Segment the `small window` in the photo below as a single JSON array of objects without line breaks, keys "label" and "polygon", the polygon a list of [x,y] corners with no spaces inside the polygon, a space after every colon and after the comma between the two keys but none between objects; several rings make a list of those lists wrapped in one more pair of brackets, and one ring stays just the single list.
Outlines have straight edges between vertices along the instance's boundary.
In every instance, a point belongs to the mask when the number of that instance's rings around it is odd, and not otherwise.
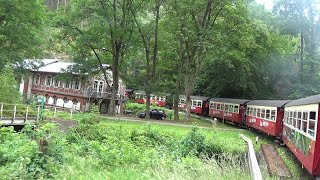
[{"label": "small window", "polygon": [[307,121],[303,120],[301,125],[301,129],[305,134],[307,131],[307,125],[308,125]]},{"label": "small window", "polygon": [[296,129],[297,125],[297,113],[295,110],[293,113],[293,125],[292,123],[293,127],[295,127]]},{"label": "small window", "polygon": [[214,105],[214,103],[210,102],[209,107],[209,109],[213,109]]},{"label": "small window", "polygon": [[271,118],[271,113],[269,109],[267,109],[266,112],[266,119],[270,120]]},{"label": "small window", "polygon": [[79,90],[80,90],[80,82],[79,81],[75,81],[74,84],[74,89]]},{"label": "small window", "polygon": [[197,102],[197,101],[192,100],[191,104],[192,106],[196,106]]},{"label": "small window", "polygon": [[52,84],[52,76],[48,75],[50,76],[47,76],[46,86],[47,84],[47,86],[51,86]]},{"label": "small window", "polygon": [[261,118],[265,119],[265,114],[266,110],[264,109],[262,109],[261,112]]},{"label": "small window", "polygon": [[54,87],[59,87],[60,85],[60,81],[59,81],[55,78],[53,78],[53,83]]},{"label": "small window", "polygon": [[293,123],[293,113],[294,112],[290,111],[289,118],[289,123],[292,127]]},{"label": "small window", "polygon": [[217,110],[217,103],[214,103],[214,109]]},{"label": "small window", "polygon": [[259,117],[260,119],[261,115],[261,109],[259,107],[257,110],[257,117]]},{"label": "small window", "polygon": [[315,134],[315,121],[310,119],[308,129],[308,134],[312,136],[313,138]]},{"label": "small window", "polygon": [[234,108],[234,113],[239,113],[239,106],[235,105]]},{"label": "small window", "polygon": [[34,77],[34,84],[38,84],[36,85],[40,84],[40,75],[38,74],[37,73]]},{"label": "small window", "polygon": [[309,119],[316,120],[316,112],[311,111],[309,114]]},{"label": "small window", "polygon": [[255,116],[256,118],[257,112],[257,108],[253,108],[253,116]]},{"label": "small window", "polygon": [[226,103],[224,106],[224,111],[226,111],[227,112],[229,107],[228,103],[227,105]]},{"label": "small window", "polygon": [[304,111],[302,115],[303,115],[302,119],[304,120],[308,120],[308,112]]},{"label": "small window", "polygon": [[253,115],[252,110],[253,112],[253,108],[251,107],[249,107],[249,115],[252,116]]},{"label": "small window", "polygon": [[64,84],[64,88],[65,88],[69,89],[70,87],[70,83],[69,82],[65,82]]},{"label": "small window", "polygon": [[221,105],[222,104],[217,103],[217,110],[221,110],[221,107],[220,109]]},{"label": "small window", "polygon": [[303,112],[299,111],[297,113],[297,129],[299,130],[303,130],[301,129],[302,125],[302,113]]},{"label": "small window", "polygon": [[202,101],[197,101],[197,107],[202,107]]},{"label": "small window", "polygon": [[233,112],[234,108],[233,105],[229,105],[228,112]]},{"label": "small window", "polygon": [[272,121],[276,121],[276,110],[271,110],[271,119]]}]

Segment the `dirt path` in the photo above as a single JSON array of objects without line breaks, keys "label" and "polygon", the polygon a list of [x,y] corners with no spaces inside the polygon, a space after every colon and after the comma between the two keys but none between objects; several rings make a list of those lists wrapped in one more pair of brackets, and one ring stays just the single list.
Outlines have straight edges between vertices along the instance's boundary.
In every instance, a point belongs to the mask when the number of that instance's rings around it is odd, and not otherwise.
[{"label": "dirt path", "polygon": [[[166,120],[158,120],[146,119],[142,119],[134,117],[123,117],[103,116],[111,120],[120,121],[140,122],[146,123],[157,124],[173,126],[185,127],[190,128],[194,127],[194,125],[181,124],[181,122],[177,122],[175,121],[171,122]],[[245,129],[227,128],[217,128],[211,127],[197,126],[198,128],[203,129],[219,130],[230,131],[244,131]]]}]

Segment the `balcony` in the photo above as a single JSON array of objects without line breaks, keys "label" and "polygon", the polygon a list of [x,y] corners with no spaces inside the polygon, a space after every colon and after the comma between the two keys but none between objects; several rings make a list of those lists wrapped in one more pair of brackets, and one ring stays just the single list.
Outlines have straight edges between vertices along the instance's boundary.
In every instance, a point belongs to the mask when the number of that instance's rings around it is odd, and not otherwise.
[{"label": "balcony", "polygon": [[[109,99],[111,99],[111,92],[97,91],[99,90],[92,88],[94,87],[88,87],[84,94],[85,94],[86,97],[93,98]],[[120,94],[117,94],[116,96],[116,100],[119,100],[120,98]]]}]

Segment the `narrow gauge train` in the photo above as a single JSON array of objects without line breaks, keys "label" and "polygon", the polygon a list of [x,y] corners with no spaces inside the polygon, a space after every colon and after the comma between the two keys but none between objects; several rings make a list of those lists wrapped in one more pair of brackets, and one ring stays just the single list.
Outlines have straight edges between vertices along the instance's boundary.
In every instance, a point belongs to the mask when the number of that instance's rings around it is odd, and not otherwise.
[{"label": "narrow gauge train", "polygon": [[246,103],[250,101],[249,100],[239,99],[218,98],[213,98],[209,99],[210,104],[209,107],[209,115],[210,117],[214,117],[233,122],[236,124],[244,124],[245,117],[245,113]]},{"label": "narrow gauge train", "polygon": [[320,176],[320,136],[317,136],[317,132],[320,127],[320,125],[318,122],[319,118],[320,102],[320,95],[316,95],[305,98],[296,100],[290,102],[285,105],[284,120],[282,140],[298,159],[309,172],[314,176]]},{"label": "narrow gauge train", "polygon": [[[199,115],[206,116],[208,115],[208,111],[207,110],[209,106],[209,101],[207,101],[211,98],[200,96],[191,96],[191,107],[190,112]],[[184,95],[180,95],[179,100],[179,106],[178,104],[179,109],[185,111],[186,107],[186,97]]]},{"label": "narrow gauge train", "polygon": [[246,118],[245,125],[252,128],[262,131],[272,136],[279,137],[281,137],[283,123],[282,120],[284,116],[284,105],[288,103],[290,101],[288,100],[254,100],[246,103],[247,107],[246,112]]},{"label": "narrow gauge train", "polygon": [[[155,104],[156,106],[165,107],[166,107],[166,96],[158,96],[151,94],[150,97],[150,102],[151,104]],[[146,96],[144,91],[136,90],[132,93],[134,93],[135,101],[136,102],[142,104],[146,103]]]},{"label": "narrow gauge train", "polygon": [[209,116],[218,118],[233,122],[236,124],[242,124],[265,133],[272,136],[281,138],[282,140],[307,170],[311,174],[314,176],[320,176],[320,138],[317,134],[317,131],[320,127],[318,123],[320,107],[320,95],[319,95],[291,101],[287,100],[253,100],[251,101],[247,100],[216,98],[209,99],[210,103],[208,111],[209,111]]},{"label": "narrow gauge train", "polygon": [[[269,135],[280,138],[308,171],[312,176],[320,176],[320,136],[317,136],[317,132],[320,127],[320,123],[317,122],[320,118],[320,95],[316,95],[292,101],[286,100],[250,100],[240,99],[218,98],[210,98],[198,96],[191,96],[192,103],[191,112],[199,115],[212,117],[213,118],[218,118],[251,128],[256,129]],[[179,108],[185,110],[185,97],[180,95]],[[140,98],[139,102],[144,103]]]}]

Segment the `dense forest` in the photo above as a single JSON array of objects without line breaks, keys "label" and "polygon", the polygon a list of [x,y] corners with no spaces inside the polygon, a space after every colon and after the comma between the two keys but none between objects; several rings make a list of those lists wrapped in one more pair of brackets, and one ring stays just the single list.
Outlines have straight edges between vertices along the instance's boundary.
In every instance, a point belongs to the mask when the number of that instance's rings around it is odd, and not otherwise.
[{"label": "dense forest", "polygon": [[145,91],[148,98],[153,93],[168,93],[176,97],[180,94],[184,94],[189,98],[190,94],[217,97],[260,99],[292,99],[320,93],[319,79],[320,41],[319,0],[275,0],[273,8],[268,9],[252,0],[155,0],[151,1],[139,0],[33,0],[29,1],[19,0],[1,1],[0,14],[0,67],[3,68],[6,63],[18,62],[24,59],[57,58],[77,62],[82,66],[73,67],[86,73],[94,66],[100,67],[102,72],[106,70],[100,65],[104,63],[110,64],[114,75],[112,88],[114,97],[117,90],[117,83],[120,77],[126,81],[128,88],[140,89]]}]

